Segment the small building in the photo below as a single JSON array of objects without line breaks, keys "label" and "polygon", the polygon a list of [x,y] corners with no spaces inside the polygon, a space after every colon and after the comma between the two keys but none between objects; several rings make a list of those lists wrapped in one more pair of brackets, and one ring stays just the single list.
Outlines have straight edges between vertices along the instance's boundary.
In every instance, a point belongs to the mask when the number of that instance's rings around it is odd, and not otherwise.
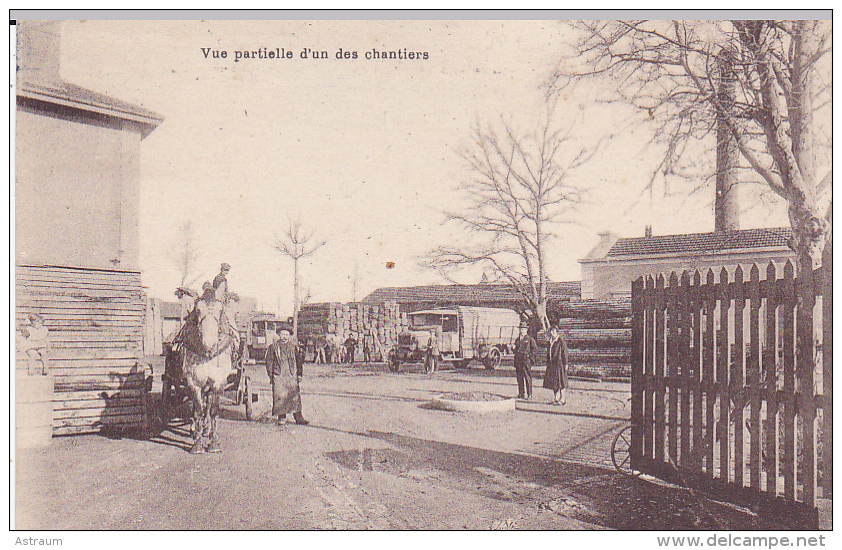
[{"label": "small building", "polygon": [[792,235],[791,228],[769,228],[763,229],[729,230],[706,233],[652,236],[649,229],[646,236],[634,238],[619,238],[610,232],[600,233],[601,240],[588,255],[580,260],[582,277],[581,285],[582,299],[610,300],[627,299],[631,296],[631,282],[641,276],[673,272],[714,269],[717,273],[723,266],[731,273],[737,265],[748,266],[756,262],[762,271],[770,261],[781,264],[796,258],[788,245]]},{"label": "small building", "polygon": [[61,80],[59,65],[60,21],[17,21],[17,63],[15,129],[15,288],[16,328],[22,329],[30,314],[41,314],[50,333],[50,369],[55,381],[53,433],[75,433],[111,427],[141,427],[145,421],[147,373],[141,359],[143,335],[144,296],[139,265],[139,159],[141,142],[164,120],[152,111]]}]

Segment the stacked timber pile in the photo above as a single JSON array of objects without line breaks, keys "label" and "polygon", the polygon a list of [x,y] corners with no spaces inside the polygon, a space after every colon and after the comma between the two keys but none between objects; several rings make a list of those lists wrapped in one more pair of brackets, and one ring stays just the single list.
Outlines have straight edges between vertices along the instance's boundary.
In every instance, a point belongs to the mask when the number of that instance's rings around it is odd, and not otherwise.
[{"label": "stacked timber pile", "polygon": [[380,304],[360,303],[325,303],[305,305],[299,313],[299,332],[301,338],[315,338],[319,336],[325,336],[337,343],[343,342],[352,334],[359,343],[357,347],[357,354],[361,357],[364,337],[368,339],[373,353],[384,358],[390,348],[396,344],[399,333],[408,327],[407,316],[396,302],[385,302]]},{"label": "stacked timber pile", "polygon": [[[143,333],[144,300],[139,273],[40,266],[16,266],[16,329],[27,326],[30,313],[41,314],[49,331],[49,366],[55,381],[53,434],[64,434],[97,431],[103,428],[144,428],[146,420],[146,366],[140,361]],[[26,353],[17,353],[16,366],[22,375],[28,369]]]},{"label": "stacked timber pile", "polygon": [[631,303],[627,301],[572,300],[558,307],[559,317],[559,324],[568,342],[570,361],[569,374],[593,378],[629,378],[631,374]]}]

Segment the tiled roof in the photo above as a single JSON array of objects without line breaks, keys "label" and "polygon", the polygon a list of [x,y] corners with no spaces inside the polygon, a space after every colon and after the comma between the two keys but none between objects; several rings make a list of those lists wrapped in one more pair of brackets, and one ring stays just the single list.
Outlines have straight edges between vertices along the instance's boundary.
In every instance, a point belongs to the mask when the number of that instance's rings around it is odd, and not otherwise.
[{"label": "tiled roof", "polygon": [[61,103],[68,103],[78,108],[99,112],[104,112],[111,115],[131,120],[135,120],[149,126],[148,130],[143,134],[145,135],[160,124],[163,120],[162,116],[152,111],[128,102],[63,81],[41,81],[37,82],[25,81],[19,84],[17,92],[18,96]]},{"label": "tiled roof", "polygon": [[779,247],[787,248],[792,232],[790,228],[769,228],[765,229],[734,230],[721,232],[629,238],[619,238],[606,255],[606,257],[629,256],[646,256],[650,255],[715,252],[740,249]]},{"label": "tiled roof", "polygon": [[[435,285],[408,287],[390,287],[377,289],[366,297],[362,302],[371,303],[378,303],[389,301],[405,303],[429,302],[468,305],[474,303],[507,302],[518,302],[522,300],[521,296],[511,285],[491,284],[479,284],[477,285]],[[566,298],[581,295],[581,284],[578,280],[571,282],[549,282],[549,298]]]}]

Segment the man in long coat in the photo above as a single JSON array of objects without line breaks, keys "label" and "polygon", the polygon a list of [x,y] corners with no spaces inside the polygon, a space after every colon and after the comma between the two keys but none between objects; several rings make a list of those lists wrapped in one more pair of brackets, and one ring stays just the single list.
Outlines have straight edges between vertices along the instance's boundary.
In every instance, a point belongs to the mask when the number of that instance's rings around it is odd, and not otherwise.
[{"label": "man in long coat", "polygon": [[271,382],[273,399],[272,416],[278,416],[278,424],[286,424],[287,413],[292,413],[296,424],[305,425],[310,423],[303,418],[299,384],[303,374],[303,369],[297,358],[297,345],[288,329],[282,326],[277,329],[279,339],[267,349],[265,362],[267,373]]},{"label": "man in long coat", "polygon": [[543,382],[543,387],[553,391],[553,405],[566,404],[566,391],[569,385],[567,372],[569,363],[568,345],[556,326],[551,326],[549,332],[550,344],[547,367]]},{"label": "man in long coat", "polygon": [[518,398],[522,398],[531,399],[533,386],[532,379],[532,368],[537,358],[538,349],[537,343],[533,337],[528,334],[528,324],[522,323],[520,327],[520,334],[515,342],[514,359],[514,366],[516,371],[518,387]]}]

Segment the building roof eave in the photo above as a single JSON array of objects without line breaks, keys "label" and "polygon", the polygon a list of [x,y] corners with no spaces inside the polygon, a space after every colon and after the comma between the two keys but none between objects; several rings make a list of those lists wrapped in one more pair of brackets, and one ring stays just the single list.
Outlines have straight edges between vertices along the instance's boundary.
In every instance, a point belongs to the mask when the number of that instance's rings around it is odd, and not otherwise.
[{"label": "building roof eave", "polygon": [[772,254],[776,253],[781,254],[795,254],[789,247],[781,246],[775,246],[773,247],[760,247],[736,249],[727,249],[711,251],[696,251],[684,252],[679,254],[673,253],[667,253],[643,255],[616,255],[593,259],[585,258],[579,260],[579,264],[609,264],[658,260],[662,259],[666,260],[674,258],[694,257],[695,258],[707,256],[714,257],[719,257],[733,255]]},{"label": "building roof eave", "polygon": [[163,122],[164,118],[158,114],[133,104],[112,98],[109,96],[67,83],[59,82],[50,84],[29,82],[27,81],[19,84],[16,92],[18,97],[59,105],[66,107],[113,117],[138,123],[141,127],[142,139],[148,135]]}]

